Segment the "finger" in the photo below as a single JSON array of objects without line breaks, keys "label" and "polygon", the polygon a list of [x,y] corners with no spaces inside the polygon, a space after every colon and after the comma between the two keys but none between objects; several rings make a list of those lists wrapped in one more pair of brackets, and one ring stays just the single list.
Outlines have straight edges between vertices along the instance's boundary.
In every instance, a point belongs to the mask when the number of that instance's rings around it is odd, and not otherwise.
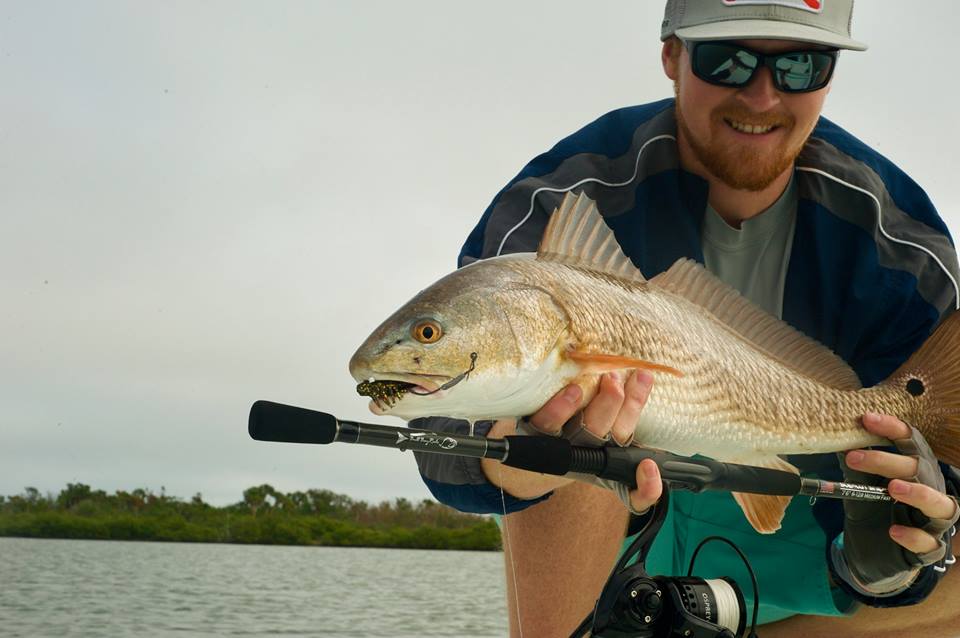
[{"label": "finger", "polygon": [[586,429],[598,437],[605,437],[610,431],[624,401],[624,389],[623,376],[615,372],[608,372],[601,376],[599,387],[597,394],[584,409],[583,420]]},{"label": "finger", "polygon": [[952,517],[957,506],[954,500],[937,490],[926,485],[895,479],[888,485],[888,490],[893,498],[898,501],[914,507],[930,518],[947,519]]},{"label": "finger", "polygon": [[845,460],[848,466],[857,470],[890,478],[909,478],[917,476],[918,462],[916,458],[899,454],[874,450],[854,450],[847,453]]},{"label": "finger", "polygon": [[624,387],[624,400],[610,432],[617,442],[627,442],[631,440],[635,431],[638,420],[652,388],[653,378],[649,372],[636,370],[630,375]]},{"label": "finger", "polygon": [[486,434],[486,438],[501,438],[516,434],[517,419],[501,419],[494,422],[490,429]]},{"label": "finger", "polygon": [[582,390],[577,384],[571,384],[556,394],[534,414],[529,417],[530,423],[537,429],[546,433],[558,432],[562,427],[578,410],[582,399]]},{"label": "finger", "polygon": [[862,420],[865,429],[879,436],[887,438],[892,440],[906,438],[910,436],[910,428],[901,420],[893,416],[869,412],[863,415]]},{"label": "finger", "polygon": [[896,543],[917,554],[923,554],[934,551],[939,545],[938,541],[928,533],[920,529],[916,528],[897,525],[892,525],[889,530],[889,534]]},{"label": "finger", "polygon": [[637,488],[629,491],[631,506],[636,512],[643,512],[659,500],[662,494],[662,484],[658,466],[652,459],[645,459],[637,466],[636,473]]}]

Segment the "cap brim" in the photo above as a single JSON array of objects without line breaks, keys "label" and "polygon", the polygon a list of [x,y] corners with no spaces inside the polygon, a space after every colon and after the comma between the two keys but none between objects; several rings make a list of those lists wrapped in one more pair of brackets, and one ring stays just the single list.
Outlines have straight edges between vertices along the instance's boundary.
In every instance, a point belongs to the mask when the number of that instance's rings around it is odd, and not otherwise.
[{"label": "cap brim", "polygon": [[863,51],[867,49],[868,45],[845,36],[813,27],[793,23],[762,20],[728,20],[725,21],[677,29],[674,34],[682,40],[698,41],[707,40],[767,39],[787,40],[814,43],[844,49]]}]

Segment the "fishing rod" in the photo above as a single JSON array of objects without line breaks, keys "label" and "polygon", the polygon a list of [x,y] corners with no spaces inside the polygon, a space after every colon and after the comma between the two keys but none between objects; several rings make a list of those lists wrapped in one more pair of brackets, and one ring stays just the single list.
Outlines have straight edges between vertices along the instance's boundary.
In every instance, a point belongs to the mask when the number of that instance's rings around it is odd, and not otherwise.
[{"label": "fishing rod", "polygon": [[750,638],[755,638],[759,604],[759,592],[755,575],[744,553],[729,540],[718,536],[703,539],[692,556],[687,576],[651,576],[646,570],[646,556],[665,519],[672,489],[693,491],[716,490],[783,496],[803,495],[854,500],[891,501],[885,488],[801,477],[791,472],[688,457],[635,447],[576,447],[564,438],[543,436],[509,436],[497,438],[446,433],[418,428],[397,427],[342,420],[328,413],[262,400],[251,405],[247,432],[255,440],[312,444],[349,443],[437,454],[492,459],[513,467],[553,475],[573,473],[589,474],[636,487],[636,468],[642,460],[650,458],[658,465],[664,484],[663,495],[647,514],[645,525],[620,558],[598,597],[596,605],[571,634],[571,638],[654,638],[666,636],[682,636],[690,638],[733,638],[744,635],[747,615],[745,601],[737,582],[727,577],[707,580],[693,576],[694,561],[701,547],[709,541],[722,541],[732,546],[747,567],[754,593]]},{"label": "fishing rod", "polygon": [[417,428],[398,427],[344,420],[327,413],[268,401],[260,400],[251,406],[247,431],[254,440],[311,444],[349,443],[456,456],[493,459],[511,467],[558,476],[574,473],[588,474],[622,483],[632,488],[636,488],[636,468],[642,460],[650,458],[658,465],[662,478],[670,488],[695,492],[707,490],[788,496],[800,495],[866,501],[892,501],[889,493],[882,487],[802,477],[791,472],[688,457],[636,447],[588,447],[571,445],[569,441],[559,437],[515,435],[498,438],[454,434]]}]

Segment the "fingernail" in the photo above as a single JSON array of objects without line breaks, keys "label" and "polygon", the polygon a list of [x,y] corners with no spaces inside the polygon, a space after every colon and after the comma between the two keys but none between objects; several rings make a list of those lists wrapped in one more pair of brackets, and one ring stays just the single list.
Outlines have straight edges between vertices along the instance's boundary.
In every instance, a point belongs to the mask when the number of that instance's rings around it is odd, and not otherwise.
[{"label": "fingernail", "polygon": [[890,536],[896,538],[902,538],[905,534],[905,527],[897,525],[890,526],[889,532]]},{"label": "fingernail", "polygon": [[562,395],[565,400],[572,402],[578,402],[581,397],[581,388],[577,385],[571,385],[564,389]]},{"label": "fingernail", "polygon": [[640,385],[645,389],[649,389],[653,383],[653,376],[648,372],[642,371],[637,373],[637,380]]},{"label": "fingernail", "polygon": [[878,424],[880,421],[880,415],[876,413],[872,412],[868,412],[863,415],[863,420],[865,424]]},{"label": "fingernail", "polygon": [[903,481],[892,481],[888,487],[889,492],[892,494],[901,496],[909,494],[912,486],[908,483]]},{"label": "fingernail", "polygon": [[638,372],[632,383],[630,383],[625,387],[632,397],[638,400],[644,400],[649,394],[651,386],[651,380],[646,379]]},{"label": "fingernail", "polygon": [[653,463],[645,463],[644,466],[644,475],[649,479],[653,479],[657,477],[658,471],[657,466]]},{"label": "fingernail", "polygon": [[852,451],[848,453],[847,458],[846,458],[848,465],[858,465],[864,460],[865,456],[864,452],[860,451]]}]

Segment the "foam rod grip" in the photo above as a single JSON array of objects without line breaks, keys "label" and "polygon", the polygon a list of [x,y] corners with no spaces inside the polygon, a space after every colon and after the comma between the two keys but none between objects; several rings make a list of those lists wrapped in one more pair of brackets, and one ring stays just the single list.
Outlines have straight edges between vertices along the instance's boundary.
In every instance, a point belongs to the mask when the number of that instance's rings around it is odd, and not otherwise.
[{"label": "foam rod grip", "polygon": [[508,436],[504,438],[509,444],[507,456],[502,462],[506,465],[526,470],[554,475],[565,475],[569,470],[571,462],[571,445],[567,439],[543,436]]},{"label": "foam rod grip", "polygon": [[335,440],[338,428],[337,420],[333,415],[303,408],[262,400],[258,400],[251,406],[248,424],[249,435],[255,440],[281,442],[317,444],[329,444]]},{"label": "foam rod grip", "polygon": [[791,472],[764,468],[731,464],[725,464],[726,476],[713,487],[717,488],[758,494],[781,495],[795,495],[800,493],[801,477]]}]

